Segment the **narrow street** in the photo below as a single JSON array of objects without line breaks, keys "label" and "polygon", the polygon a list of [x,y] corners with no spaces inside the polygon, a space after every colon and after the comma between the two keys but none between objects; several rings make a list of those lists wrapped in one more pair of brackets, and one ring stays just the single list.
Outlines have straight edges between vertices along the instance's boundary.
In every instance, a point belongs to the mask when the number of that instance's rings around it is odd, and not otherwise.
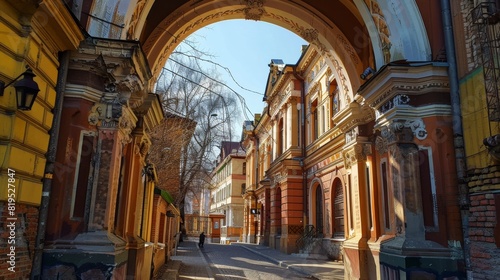
[{"label": "narrow street", "polygon": [[[168,265],[163,268],[160,274],[156,279],[213,279],[217,280],[230,279],[249,279],[253,280],[262,279],[269,280],[292,279],[343,279],[343,268],[341,264],[336,263],[329,261],[320,261],[308,260],[280,253],[262,246],[258,246],[249,244],[241,244],[225,245],[206,243],[204,248],[198,248],[197,243],[191,239],[180,243],[177,252],[177,256],[172,257],[171,266],[173,261],[179,263],[178,268],[168,269]],[[277,260],[280,256],[283,260],[278,264]],[[177,278],[174,277],[178,270]],[[314,268],[308,271],[307,268]]]}]

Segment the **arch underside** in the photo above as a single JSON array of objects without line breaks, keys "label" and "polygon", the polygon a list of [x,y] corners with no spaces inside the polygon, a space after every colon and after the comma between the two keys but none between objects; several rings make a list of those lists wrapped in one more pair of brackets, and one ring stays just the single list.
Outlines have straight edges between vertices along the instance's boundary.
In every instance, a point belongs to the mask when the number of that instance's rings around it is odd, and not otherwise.
[{"label": "arch underside", "polygon": [[[219,1],[205,1],[156,1],[148,11],[143,11],[141,30],[132,29],[137,33],[127,35],[140,39],[153,73],[150,89],[152,89],[155,82],[169,56],[179,43],[197,30],[213,23],[233,19],[258,20],[278,25],[298,35],[317,48],[320,53],[329,58],[335,76],[342,84],[342,88],[346,95],[353,96],[363,81],[358,77],[368,66],[377,69],[394,59],[421,59],[427,56],[425,44],[419,53],[411,53],[407,50],[398,48],[398,46],[419,46],[423,43],[401,44],[401,40],[413,40],[417,42],[427,42],[419,36],[399,35],[406,26],[401,26],[401,21],[395,20],[393,14],[399,11],[387,9],[387,1],[365,0],[338,0],[332,3],[319,0],[309,1],[293,1],[267,0]],[[416,24],[407,20],[406,25],[423,28],[422,22]],[[418,17],[413,17],[412,21],[419,21]],[[407,15],[413,11],[406,11]],[[419,14],[417,10],[414,14]]]}]

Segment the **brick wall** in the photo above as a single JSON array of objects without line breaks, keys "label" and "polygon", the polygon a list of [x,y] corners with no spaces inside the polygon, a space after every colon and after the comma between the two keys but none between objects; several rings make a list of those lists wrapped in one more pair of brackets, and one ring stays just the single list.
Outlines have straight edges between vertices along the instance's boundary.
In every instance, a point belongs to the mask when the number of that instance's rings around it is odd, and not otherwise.
[{"label": "brick wall", "polygon": [[500,268],[497,260],[500,259],[500,250],[495,243],[495,237],[494,233],[497,222],[496,208],[500,206],[495,204],[494,194],[482,194],[471,196],[471,203],[469,223],[469,230],[471,245],[470,254],[474,280],[475,279],[495,279],[500,273]]},{"label": "brick wall", "polygon": [[[29,278],[31,270],[34,252],[35,239],[38,225],[38,209],[37,207],[20,204],[16,204],[15,215],[16,221],[6,220],[10,217],[6,202],[0,201],[0,257],[0,279],[7,279],[11,280],[20,279],[25,279]],[[6,255],[11,253],[10,246],[14,246],[15,259],[14,260],[15,267],[13,268],[14,272],[9,270],[10,264],[9,265],[10,257]],[[15,222],[15,229],[13,234],[10,229],[11,222]],[[15,240],[15,244],[9,244],[9,240]],[[14,239],[9,239],[10,235],[14,235]]]}]

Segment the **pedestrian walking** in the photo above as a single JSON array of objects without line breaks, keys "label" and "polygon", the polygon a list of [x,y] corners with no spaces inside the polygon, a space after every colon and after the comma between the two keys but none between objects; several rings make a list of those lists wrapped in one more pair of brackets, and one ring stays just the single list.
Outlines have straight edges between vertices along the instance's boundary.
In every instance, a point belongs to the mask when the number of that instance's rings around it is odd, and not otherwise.
[{"label": "pedestrian walking", "polygon": [[203,248],[205,239],[205,235],[204,232],[202,232],[199,237],[199,247],[202,248]]}]

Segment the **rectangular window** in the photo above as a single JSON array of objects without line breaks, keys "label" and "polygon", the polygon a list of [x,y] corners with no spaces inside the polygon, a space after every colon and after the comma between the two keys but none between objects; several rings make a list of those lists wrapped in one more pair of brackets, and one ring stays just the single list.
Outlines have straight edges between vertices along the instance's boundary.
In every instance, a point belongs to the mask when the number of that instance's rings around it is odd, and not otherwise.
[{"label": "rectangular window", "polygon": [[300,121],[297,122],[297,132],[298,130],[297,136],[298,140],[297,142],[300,148],[301,145],[302,147],[302,141],[301,137],[302,133],[302,124],[303,122],[301,108],[300,110],[301,105],[300,103],[300,108],[298,105],[297,113],[299,117]]},{"label": "rectangular window", "polygon": [[381,175],[382,183],[383,198],[384,216],[385,228],[390,230],[390,221],[389,202],[388,198],[389,196],[388,192],[387,169],[387,164],[386,162],[382,162],[381,167],[382,177]]},{"label": "rectangular window", "polygon": [[367,208],[368,214],[367,212],[368,218],[368,225],[370,229],[373,227],[372,218],[371,211],[372,213],[371,196],[371,183],[370,185],[371,180],[370,175],[371,177],[370,170],[370,166],[367,162],[366,164],[366,183],[367,203]]},{"label": "rectangular window", "polygon": [[312,124],[311,125],[312,133],[312,137],[311,141],[313,141],[317,139],[319,134],[318,131],[319,128],[318,123],[318,110],[317,105],[318,107],[318,101],[316,100],[311,103],[311,120]]},{"label": "rectangular window", "polygon": [[353,192],[351,182],[351,174],[348,174],[347,178],[349,191],[349,215],[350,227],[351,231],[354,230],[354,211],[353,202],[354,204]]},{"label": "rectangular window", "polygon": [[158,242],[161,243],[165,243],[166,238],[165,238],[166,220],[166,214],[162,213],[161,212],[160,217],[159,231]]},{"label": "rectangular window", "polygon": [[421,148],[419,152],[421,191],[422,202],[424,223],[427,232],[438,231],[438,210],[437,203],[436,190],[433,173],[431,162],[432,158],[431,149],[430,147],[428,148]]},{"label": "rectangular window", "polygon": [[87,193],[89,181],[89,177],[91,177],[92,167],[92,158],[94,154],[94,145],[95,135],[91,134],[87,132],[82,132],[78,153],[79,156],[76,170],[74,186],[72,196],[72,208],[71,217],[79,219],[84,218],[86,201],[87,197]]}]

